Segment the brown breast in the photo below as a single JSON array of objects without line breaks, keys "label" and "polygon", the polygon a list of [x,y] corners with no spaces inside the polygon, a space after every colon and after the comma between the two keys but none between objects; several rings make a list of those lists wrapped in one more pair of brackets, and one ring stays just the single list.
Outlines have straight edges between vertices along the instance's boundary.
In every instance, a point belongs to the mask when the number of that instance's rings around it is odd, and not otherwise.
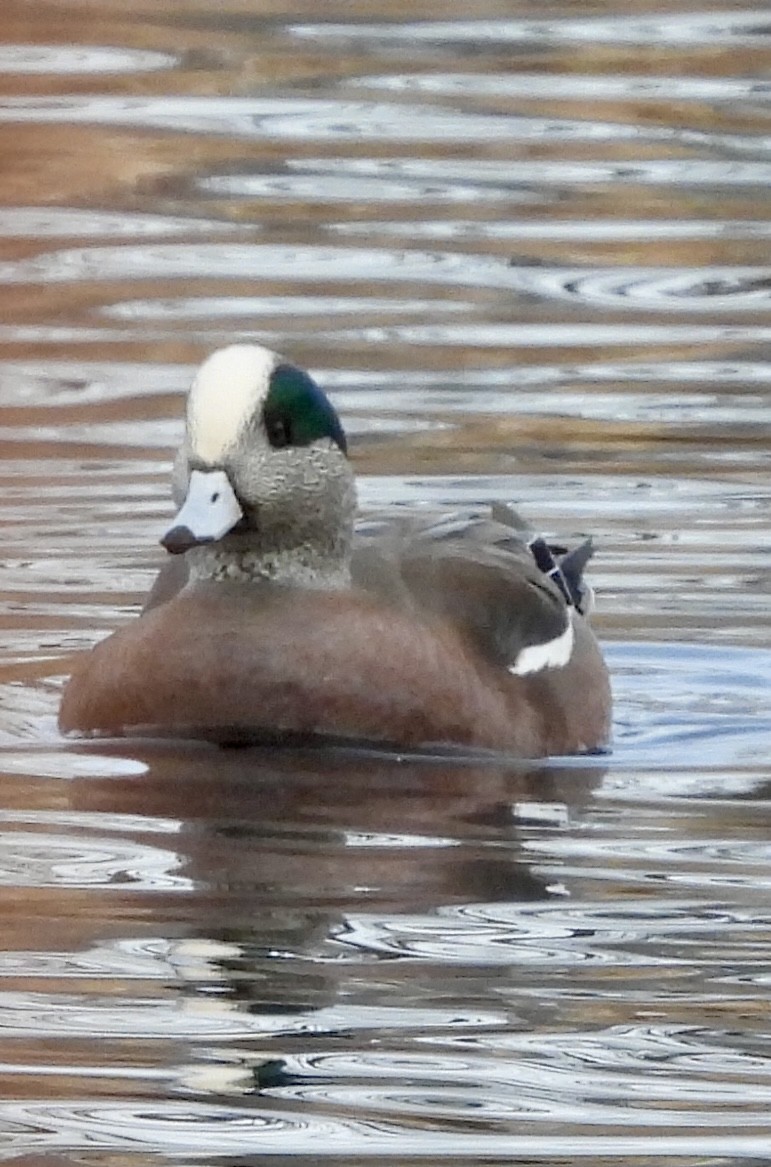
[{"label": "brown breast", "polygon": [[[555,698],[546,677],[520,678],[480,658],[455,629],[440,621],[416,622],[414,616],[391,609],[372,597],[356,592],[311,592],[277,587],[201,584],[188,587],[167,603],[148,612],[107,639],[79,663],[65,691],[60,713],[61,730],[118,734],[143,729],[223,740],[243,733],[320,734],[413,746],[445,742],[503,750],[530,757],[596,745],[607,733],[600,702],[585,728],[553,705]],[[570,665],[559,679],[562,700],[570,693]],[[574,682],[584,686],[586,666]]]}]

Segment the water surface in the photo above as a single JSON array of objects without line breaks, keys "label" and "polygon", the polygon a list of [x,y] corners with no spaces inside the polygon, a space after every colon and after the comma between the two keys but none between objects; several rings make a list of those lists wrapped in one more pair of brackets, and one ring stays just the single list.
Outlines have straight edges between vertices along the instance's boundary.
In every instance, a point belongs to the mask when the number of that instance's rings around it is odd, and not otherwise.
[{"label": "water surface", "polygon": [[[763,7],[571,5],[372,3],[282,5],[259,0],[6,4],[0,53],[0,514],[4,551],[0,571],[0,1158],[43,1167],[304,1161],[720,1165],[768,1162],[771,1143],[768,1015],[771,957],[771,485],[769,18]],[[350,434],[362,503],[473,507],[510,500],[547,536],[596,538],[597,621],[617,690],[613,755],[536,764],[321,751],[219,751],[169,743],[62,743],[54,724],[69,660],[134,615],[163,556],[156,539],[171,511],[167,478],[191,371],[213,346],[247,338],[270,344],[310,368],[330,392]]]}]

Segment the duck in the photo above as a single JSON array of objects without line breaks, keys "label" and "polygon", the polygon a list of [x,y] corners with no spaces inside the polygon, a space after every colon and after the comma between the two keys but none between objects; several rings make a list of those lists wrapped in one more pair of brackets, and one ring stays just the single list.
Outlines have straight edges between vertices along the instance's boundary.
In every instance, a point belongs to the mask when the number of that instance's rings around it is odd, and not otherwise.
[{"label": "duck", "polygon": [[222,745],[255,742],[361,742],[389,748],[493,750],[519,759],[604,751],[609,745],[612,706],[608,670],[587,618],[591,594],[582,577],[591,543],[568,552],[530,534],[514,510],[502,505],[471,514],[394,507],[357,517],[356,485],[343,426],[331,401],[308,372],[260,344],[237,343],[211,353],[198,370],[187,397],[184,439],[174,461],[171,490],[178,511],[159,541],[169,554],[139,615],[77,659],[60,701],[59,724],[62,734],[82,736],[156,736],[201,739]]}]

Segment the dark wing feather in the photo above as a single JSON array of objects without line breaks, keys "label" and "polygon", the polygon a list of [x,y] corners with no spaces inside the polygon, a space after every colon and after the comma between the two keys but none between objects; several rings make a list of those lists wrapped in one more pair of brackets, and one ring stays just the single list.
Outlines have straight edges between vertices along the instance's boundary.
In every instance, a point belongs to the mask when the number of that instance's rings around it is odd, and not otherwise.
[{"label": "dark wing feather", "polygon": [[512,665],[523,648],[553,640],[565,630],[567,618],[566,602],[557,586],[540,571],[518,529],[491,517],[451,515],[418,517],[392,514],[391,520],[375,517],[359,533],[353,563],[354,584],[379,595],[386,602],[446,621],[460,629],[475,649],[496,664]]}]

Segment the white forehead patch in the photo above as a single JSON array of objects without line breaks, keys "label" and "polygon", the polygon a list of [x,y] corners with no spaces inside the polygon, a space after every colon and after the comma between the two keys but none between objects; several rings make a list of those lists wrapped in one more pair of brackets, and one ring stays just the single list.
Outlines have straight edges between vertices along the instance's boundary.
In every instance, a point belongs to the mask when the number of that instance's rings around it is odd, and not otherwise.
[{"label": "white forehead patch", "polygon": [[226,451],[236,443],[240,433],[265,400],[269,386],[270,376],[277,362],[276,354],[259,345],[239,344],[217,350],[206,359],[198,371],[189,394],[187,412],[187,428],[191,451],[205,462],[214,464],[222,459]]}]

